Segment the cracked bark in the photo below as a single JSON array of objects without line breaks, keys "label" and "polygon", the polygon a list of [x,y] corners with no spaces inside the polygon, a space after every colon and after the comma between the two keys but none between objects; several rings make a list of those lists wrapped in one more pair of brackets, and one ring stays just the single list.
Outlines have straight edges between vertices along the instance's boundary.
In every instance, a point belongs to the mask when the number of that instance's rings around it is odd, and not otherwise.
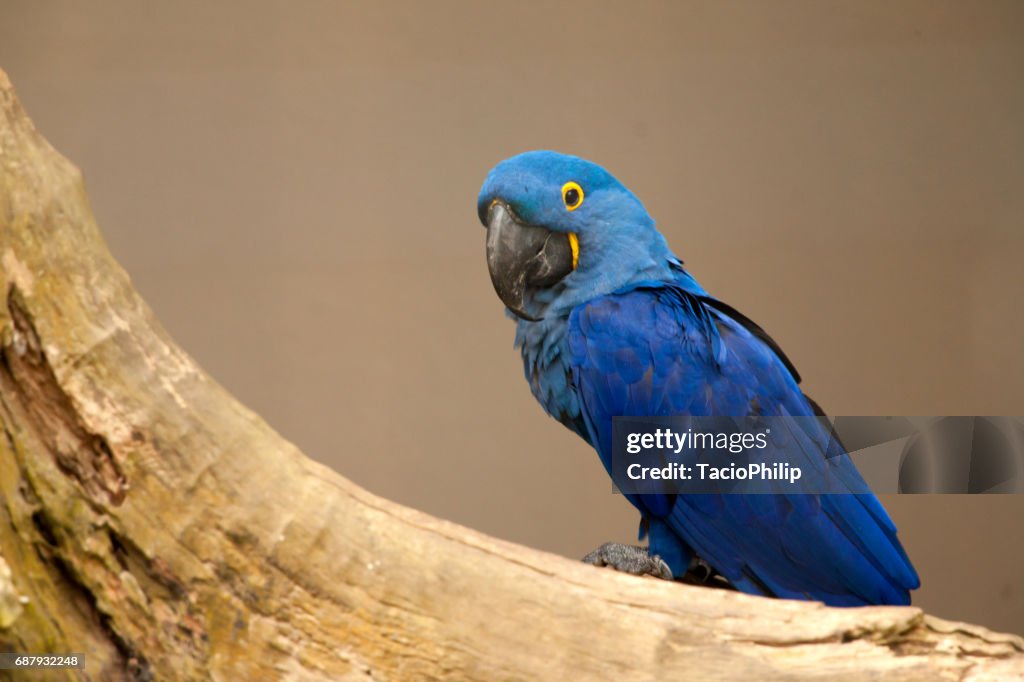
[{"label": "cracked bark", "polygon": [[1024,674],[1024,645],[1020,638],[930,617],[911,607],[832,609],[819,604],[781,601],[621,575],[504,542],[380,499],[306,458],[204,374],[169,338],[106,249],[90,211],[80,173],[36,132],[0,71],[0,426],[0,647],[16,652],[86,652],[87,669],[48,672],[53,679],[558,679],[877,679],[1016,679]]}]

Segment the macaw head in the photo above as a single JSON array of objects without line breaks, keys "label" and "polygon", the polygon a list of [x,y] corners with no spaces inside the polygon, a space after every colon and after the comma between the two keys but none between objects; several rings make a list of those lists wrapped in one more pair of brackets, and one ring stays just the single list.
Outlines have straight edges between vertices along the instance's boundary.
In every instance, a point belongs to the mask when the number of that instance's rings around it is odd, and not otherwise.
[{"label": "macaw head", "polygon": [[496,291],[509,310],[521,319],[536,321],[553,311],[565,311],[585,300],[612,292],[634,282],[668,278],[671,265],[679,265],[639,199],[601,166],[580,158],[549,151],[532,151],[504,160],[488,173],[478,198],[478,216],[487,229],[486,252],[489,272]]}]

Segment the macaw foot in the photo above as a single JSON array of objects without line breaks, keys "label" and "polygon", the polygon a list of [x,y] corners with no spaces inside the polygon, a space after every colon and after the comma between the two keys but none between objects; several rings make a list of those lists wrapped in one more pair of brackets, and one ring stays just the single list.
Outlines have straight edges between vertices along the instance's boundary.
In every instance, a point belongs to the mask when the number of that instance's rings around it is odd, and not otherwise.
[{"label": "macaw foot", "polygon": [[694,557],[691,561],[686,574],[680,580],[685,583],[694,585],[698,585],[723,589],[735,590],[736,589],[725,577],[720,574],[704,560],[698,557]]},{"label": "macaw foot", "polygon": [[635,575],[648,575],[672,581],[673,576],[669,566],[657,555],[650,555],[646,548],[637,546],[614,543],[605,543],[601,547],[585,556],[581,561],[596,566],[611,566],[617,570]]},{"label": "macaw foot", "polygon": [[712,567],[705,561],[698,557],[694,557],[691,561],[685,576],[688,582],[692,582],[695,584],[704,584],[713,577],[716,573]]}]

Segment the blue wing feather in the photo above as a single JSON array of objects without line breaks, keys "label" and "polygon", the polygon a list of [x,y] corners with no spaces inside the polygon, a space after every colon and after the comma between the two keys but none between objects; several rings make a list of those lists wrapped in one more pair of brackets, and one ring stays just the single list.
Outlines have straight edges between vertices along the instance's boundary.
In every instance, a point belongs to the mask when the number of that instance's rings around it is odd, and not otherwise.
[{"label": "blue wing feather", "polygon": [[[708,304],[703,289],[650,282],[590,301],[572,310],[568,331],[569,378],[579,402],[583,428],[610,472],[612,416],[724,415],[743,416],[752,414],[810,416],[816,412],[799,388],[793,367],[761,329],[726,306]],[[772,495],[626,495],[643,516],[652,552],[663,556],[677,575],[683,572],[695,552],[741,590],[790,598],[818,599],[834,605],[909,604],[909,590],[918,587],[918,577],[896,537],[895,527],[873,494],[825,495],[781,494]],[[802,451],[807,466],[824,467],[826,449],[836,445],[825,434],[791,433],[792,445]],[[838,474],[843,481],[862,482],[851,462],[844,456]]]}]

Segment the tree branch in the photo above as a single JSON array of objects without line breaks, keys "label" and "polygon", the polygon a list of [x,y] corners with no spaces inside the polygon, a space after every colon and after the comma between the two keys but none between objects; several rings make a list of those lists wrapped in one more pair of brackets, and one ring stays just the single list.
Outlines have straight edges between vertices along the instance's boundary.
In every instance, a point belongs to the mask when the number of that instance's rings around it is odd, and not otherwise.
[{"label": "tree branch", "polygon": [[38,134],[0,72],[0,447],[0,645],[18,653],[86,652],[87,669],[53,673],[92,679],[340,679],[344,678],[599,679],[741,678],[746,679],[989,679],[1024,675],[1024,645],[1020,638],[926,616],[914,607],[838,609],[626,576],[500,541],[378,498],[307,458],[216,384],[170,339],[107,250],[89,209],[80,172]]}]

